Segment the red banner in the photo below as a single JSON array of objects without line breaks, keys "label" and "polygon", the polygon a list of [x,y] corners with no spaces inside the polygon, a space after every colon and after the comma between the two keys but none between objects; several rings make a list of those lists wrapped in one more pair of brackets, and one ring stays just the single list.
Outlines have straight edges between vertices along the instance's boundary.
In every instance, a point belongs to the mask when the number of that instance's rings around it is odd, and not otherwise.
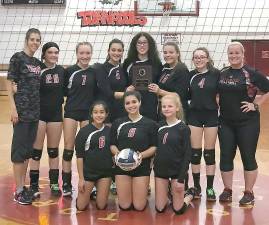
[{"label": "red banner", "polygon": [[146,24],[147,20],[148,19],[144,16],[136,16],[134,11],[104,11],[99,10],[95,11],[85,11],[79,12],[77,13],[77,17],[81,19],[81,25],[82,27],[89,26],[143,26]]}]

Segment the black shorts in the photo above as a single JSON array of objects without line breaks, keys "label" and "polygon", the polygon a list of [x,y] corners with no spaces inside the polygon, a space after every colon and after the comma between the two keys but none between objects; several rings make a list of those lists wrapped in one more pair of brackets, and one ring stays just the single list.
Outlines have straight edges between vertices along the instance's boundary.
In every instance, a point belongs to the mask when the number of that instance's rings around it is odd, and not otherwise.
[{"label": "black shorts", "polygon": [[33,144],[35,140],[37,132],[38,125],[38,121],[34,122],[24,122],[20,121],[14,125],[13,128],[13,136],[11,150],[11,161],[14,163],[22,163],[24,162],[31,157],[33,149]]},{"label": "black shorts", "polygon": [[64,118],[70,118],[76,121],[80,122],[84,121],[89,120],[89,110],[78,110],[76,111],[65,111]]},{"label": "black shorts", "polygon": [[218,111],[216,110],[202,110],[190,109],[188,113],[188,125],[199,127],[217,127],[219,123],[218,120]]},{"label": "black shorts", "polygon": [[84,179],[85,181],[94,182],[98,181],[99,179],[106,178],[111,178],[112,176],[112,170],[111,173],[106,172],[102,173],[103,172],[98,173],[94,172],[96,173],[84,173]]},{"label": "black shorts", "polygon": [[61,122],[63,121],[62,108],[62,107],[57,108],[59,109],[55,109],[51,110],[50,108],[45,107],[41,107],[40,110],[40,120],[48,123],[49,122]]},{"label": "black shorts", "polygon": [[150,160],[147,159],[143,162],[142,162],[140,166],[133,170],[129,171],[125,171],[120,168],[117,165],[115,168],[115,175],[126,175],[131,177],[135,177],[150,176],[151,170],[150,164]]},{"label": "black shorts", "polygon": [[178,178],[178,175],[170,175],[166,174],[168,175],[162,174],[158,174],[158,173],[154,171],[154,176],[158,178],[167,179],[173,179],[171,180],[176,179]]}]

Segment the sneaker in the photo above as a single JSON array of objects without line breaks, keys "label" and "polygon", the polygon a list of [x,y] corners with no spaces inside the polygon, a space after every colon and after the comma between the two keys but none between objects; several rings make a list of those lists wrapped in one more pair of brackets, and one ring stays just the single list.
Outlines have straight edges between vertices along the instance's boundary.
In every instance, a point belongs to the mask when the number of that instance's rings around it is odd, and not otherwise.
[{"label": "sneaker", "polygon": [[51,191],[51,195],[55,196],[56,197],[60,197],[62,195],[62,191],[60,189],[58,184],[51,184],[50,187]]},{"label": "sneaker", "polygon": [[216,197],[215,192],[213,188],[207,188],[206,191],[207,201],[216,201]]},{"label": "sneaker", "polygon": [[90,199],[94,201],[95,201],[97,196],[97,191],[95,186],[92,190],[92,191],[90,195]]},{"label": "sneaker", "polygon": [[193,187],[189,188],[185,191],[184,197],[191,196],[192,196],[193,200],[194,199],[197,193],[197,188]]},{"label": "sneaker", "polygon": [[255,201],[254,193],[249,191],[244,191],[244,194],[242,198],[240,199],[239,204],[242,205],[253,205]]},{"label": "sneaker", "polygon": [[110,191],[112,195],[117,195],[116,185],[115,182],[112,181],[110,188]]},{"label": "sneaker", "polygon": [[38,185],[32,185],[27,189],[25,186],[24,189],[27,193],[28,191],[28,195],[33,198],[31,199],[34,200],[38,198],[40,198],[40,194],[39,187]]},{"label": "sneaker", "polygon": [[232,202],[232,190],[227,188],[225,188],[221,194],[220,193],[219,200],[221,202]]},{"label": "sneaker", "polygon": [[196,187],[191,187],[193,188],[189,188],[188,190],[192,189],[190,190],[194,191],[194,199],[200,199],[202,195],[201,193],[201,189]]},{"label": "sneaker", "polygon": [[20,204],[23,205],[28,205],[32,204],[32,197],[28,195],[26,191],[24,189],[23,191],[17,194],[18,193],[14,193],[14,201],[15,201]]},{"label": "sneaker", "polygon": [[70,185],[63,185],[62,190],[62,195],[65,197],[71,197],[72,195],[72,186]]}]

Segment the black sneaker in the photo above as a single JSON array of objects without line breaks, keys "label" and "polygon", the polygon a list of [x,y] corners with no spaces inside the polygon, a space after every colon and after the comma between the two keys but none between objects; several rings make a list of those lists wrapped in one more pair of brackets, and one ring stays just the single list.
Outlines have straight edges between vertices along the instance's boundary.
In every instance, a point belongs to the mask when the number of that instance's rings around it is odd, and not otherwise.
[{"label": "black sneaker", "polygon": [[244,206],[245,205],[254,205],[255,199],[253,192],[248,191],[244,191],[244,194],[242,198],[240,199],[239,204]]},{"label": "black sneaker", "polygon": [[96,200],[97,196],[97,192],[96,187],[94,187],[90,195],[90,199],[94,201]]},{"label": "black sneaker", "polygon": [[110,191],[112,195],[117,195],[116,184],[113,180],[110,187]]},{"label": "black sneaker", "polygon": [[35,185],[31,185],[29,189],[28,190],[25,186],[24,188],[27,193],[28,191],[28,195],[33,198],[31,199],[34,200],[40,198],[39,186]]},{"label": "black sneaker", "polygon": [[28,205],[32,204],[32,197],[28,195],[26,191],[24,189],[23,191],[17,194],[18,193],[14,193],[14,201],[15,201],[20,204],[23,205]]},{"label": "black sneaker", "polygon": [[196,187],[192,187],[192,188],[187,189],[189,190],[190,189],[194,191],[194,199],[201,199],[202,194],[201,193],[201,189]]},{"label": "black sneaker", "polygon": [[72,195],[72,186],[70,185],[63,185],[62,190],[62,195],[65,197],[71,197]]},{"label": "black sneaker", "polygon": [[60,189],[58,184],[51,184],[50,187],[51,191],[51,195],[55,196],[56,197],[60,197],[62,195],[62,191]]},{"label": "black sneaker", "polygon": [[227,188],[225,188],[221,194],[220,193],[219,200],[221,202],[232,202],[232,190]]},{"label": "black sneaker", "polygon": [[191,196],[192,196],[193,200],[194,199],[197,193],[197,188],[193,187],[189,188],[185,191],[184,197]]},{"label": "black sneaker", "polygon": [[207,188],[206,191],[207,201],[216,201],[216,197],[215,192],[213,188]]}]

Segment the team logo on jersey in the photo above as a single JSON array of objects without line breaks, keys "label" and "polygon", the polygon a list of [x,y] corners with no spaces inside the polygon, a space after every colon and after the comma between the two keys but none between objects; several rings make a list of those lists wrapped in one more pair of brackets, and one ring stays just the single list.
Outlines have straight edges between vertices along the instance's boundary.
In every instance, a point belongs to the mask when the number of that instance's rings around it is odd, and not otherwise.
[{"label": "team logo on jersey", "polygon": [[205,82],[205,78],[202,78],[200,82],[199,81],[198,85],[201,89],[204,88]]},{"label": "team logo on jersey", "polygon": [[84,86],[86,85],[87,75],[82,75],[82,81],[81,85]]},{"label": "team logo on jersey", "polygon": [[59,75],[57,74],[47,74],[46,77],[46,84],[50,84],[55,83],[53,84],[59,83]]},{"label": "team logo on jersey", "polygon": [[101,136],[100,138],[99,136],[99,149],[100,149],[104,148],[105,144],[105,136]]},{"label": "team logo on jersey", "polygon": [[115,78],[117,79],[115,80],[120,80],[120,74],[118,69],[116,72]]},{"label": "team logo on jersey", "polygon": [[37,74],[40,74],[41,70],[40,66],[27,65],[26,63],[26,67],[28,68],[29,72]]},{"label": "team logo on jersey", "polygon": [[163,137],[162,143],[165,144],[166,144],[166,142],[168,137],[168,133],[167,131]]},{"label": "team logo on jersey", "polygon": [[128,137],[132,138],[133,137],[134,137],[136,130],[136,128],[131,128],[128,133]]}]

